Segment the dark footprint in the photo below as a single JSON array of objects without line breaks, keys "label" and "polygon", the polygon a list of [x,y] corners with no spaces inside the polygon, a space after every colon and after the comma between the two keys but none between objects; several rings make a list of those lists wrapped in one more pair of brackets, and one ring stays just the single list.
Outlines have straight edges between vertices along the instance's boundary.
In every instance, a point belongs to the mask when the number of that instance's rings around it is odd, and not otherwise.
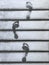
[{"label": "dark footprint", "polygon": [[25,64],[26,60],[26,57],[23,57],[22,59],[22,63],[23,61]]},{"label": "dark footprint", "polygon": [[22,59],[22,62],[26,62],[26,58],[28,54],[29,48],[28,44],[27,43],[23,43],[22,49],[25,51],[25,55]]},{"label": "dark footprint", "polygon": [[17,39],[18,39],[18,35],[16,34],[14,34],[14,38]]},{"label": "dark footprint", "polygon": [[18,39],[18,36],[16,32],[16,28],[20,27],[19,26],[19,21],[15,21],[17,22],[14,22],[12,27],[14,35],[14,38],[17,39]]}]

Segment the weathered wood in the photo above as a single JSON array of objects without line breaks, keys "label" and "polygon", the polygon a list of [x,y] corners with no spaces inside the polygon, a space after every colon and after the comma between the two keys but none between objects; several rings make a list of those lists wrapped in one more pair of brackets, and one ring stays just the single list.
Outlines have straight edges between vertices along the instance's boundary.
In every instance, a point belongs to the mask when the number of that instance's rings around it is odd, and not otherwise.
[{"label": "weathered wood", "polygon": [[[0,53],[0,61],[22,61],[23,56],[24,58],[24,53]],[[28,53],[27,60],[28,61],[48,61],[48,53]]]},{"label": "weathered wood", "polygon": [[[26,0],[21,0],[19,3],[19,0],[13,0],[15,1],[9,0],[1,0],[0,3],[0,8],[26,8]],[[33,8],[49,8],[49,1],[47,0],[30,0],[30,1],[32,4]]]},{"label": "weathered wood", "polygon": [[[17,11],[13,12],[15,11],[10,12],[12,11],[8,12],[1,12],[0,10],[0,19],[6,18],[4,19],[8,18],[6,19],[26,19],[27,15],[29,15],[29,12],[27,11]],[[49,19],[49,11],[32,11],[30,15],[30,19]]]},{"label": "weathered wood", "polygon": [[[39,21],[27,21],[29,22],[23,21],[19,21],[19,27],[16,29],[49,29],[49,21],[41,21],[43,22]],[[5,22],[4,20],[4,22],[0,21],[0,29],[12,29],[13,23],[16,21],[9,21]]]},{"label": "weathered wood", "polygon": [[[19,32],[16,32],[18,36],[18,39],[22,39],[20,40],[24,39],[23,40],[28,39],[32,40],[30,39],[37,39],[37,40],[41,39],[45,40],[49,40],[49,32],[47,31],[43,32],[45,31],[40,32],[42,31],[39,32],[39,31],[34,32],[36,31],[30,32],[32,31],[23,32],[25,31],[21,32],[17,31]],[[6,31],[8,32],[3,31],[5,32],[0,32],[0,40],[3,39],[16,39],[14,37],[14,33],[10,31],[11,32]]]},{"label": "weathered wood", "polygon": [[[8,51],[13,50],[14,52],[14,50],[18,51],[19,50],[23,51],[22,47],[24,42],[8,42],[4,43],[6,42],[0,42],[0,50],[10,50]],[[32,50],[49,50],[48,47],[48,42],[25,42],[26,43],[29,45],[29,49]]]}]

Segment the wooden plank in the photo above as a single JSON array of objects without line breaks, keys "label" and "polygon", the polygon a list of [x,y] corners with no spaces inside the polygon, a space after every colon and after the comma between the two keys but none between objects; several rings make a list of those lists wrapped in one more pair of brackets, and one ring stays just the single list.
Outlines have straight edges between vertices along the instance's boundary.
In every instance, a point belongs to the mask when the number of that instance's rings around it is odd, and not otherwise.
[{"label": "wooden plank", "polygon": [[[10,19],[26,19],[27,15],[29,15],[29,12],[27,11],[17,11],[13,12],[15,11],[9,12],[1,12],[0,10],[0,15],[1,13],[0,18],[0,19],[4,19],[2,18],[7,19],[5,18]],[[49,19],[49,11],[32,11],[31,16],[30,14],[30,19]]]},{"label": "wooden plank", "polygon": [[[23,21],[19,21],[19,27],[16,29],[49,29],[49,21],[41,21],[43,22],[37,21],[27,21],[29,22]],[[0,29],[12,29],[13,23],[16,21],[11,21],[7,22],[9,21],[5,22],[6,21],[2,22],[0,20]]]},{"label": "wooden plank", "polygon": [[[24,53],[0,53],[0,61],[22,61],[23,56],[24,58]],[[28,53],[27,57],[27,61],[48,61],[48,53]]]},{"label": "wooden plank", "polygon": [[[41,31],[43,32],[36,31],[38,32],[33,31],[35,32],[29,32],[31,31],[26,32],[22,31],[24,32],[17,32],[19,38],[17,39],[22,39],[20,40],[24,39],[23,40],[27,39],[25,40],[30,39],[30,40],[33,39],[37,39],[38,40],[40,39],[43,40],[41,39],[45,40],[49,40],[49,32],[46,31],[46,32]],[[5,32],[0,32],[0,40],[3,39],[7,39],[5,40],[12,39],[14,40],[15,38],[14,37],[14,33],[10,31],[11,32],[6,31],[8,32],[3,31]]]},{"label": "wooden plank", "polygon": [[[15,1],[9,0],[1,0],[0,3],[0,8],[26,8],[26,0],[21,0],[19,3],[19,0],[13,0]],[[47,0],[30,0],[31,4],[32,2],[33,8],[49,8],[49,1]]]},{"label": "wooden plank", "polygon": [[23,43],[27,43],[29,45],[29,49],[32,50],[49,50],[48,47],[48,42],[5,42],[7,43],[3,42],[0,42],[0,50],[10,50],[8,51],[13,50],[14,52],[14,50],[18,51],[19,50],[23,51],[22,47],[23,45]]}]

